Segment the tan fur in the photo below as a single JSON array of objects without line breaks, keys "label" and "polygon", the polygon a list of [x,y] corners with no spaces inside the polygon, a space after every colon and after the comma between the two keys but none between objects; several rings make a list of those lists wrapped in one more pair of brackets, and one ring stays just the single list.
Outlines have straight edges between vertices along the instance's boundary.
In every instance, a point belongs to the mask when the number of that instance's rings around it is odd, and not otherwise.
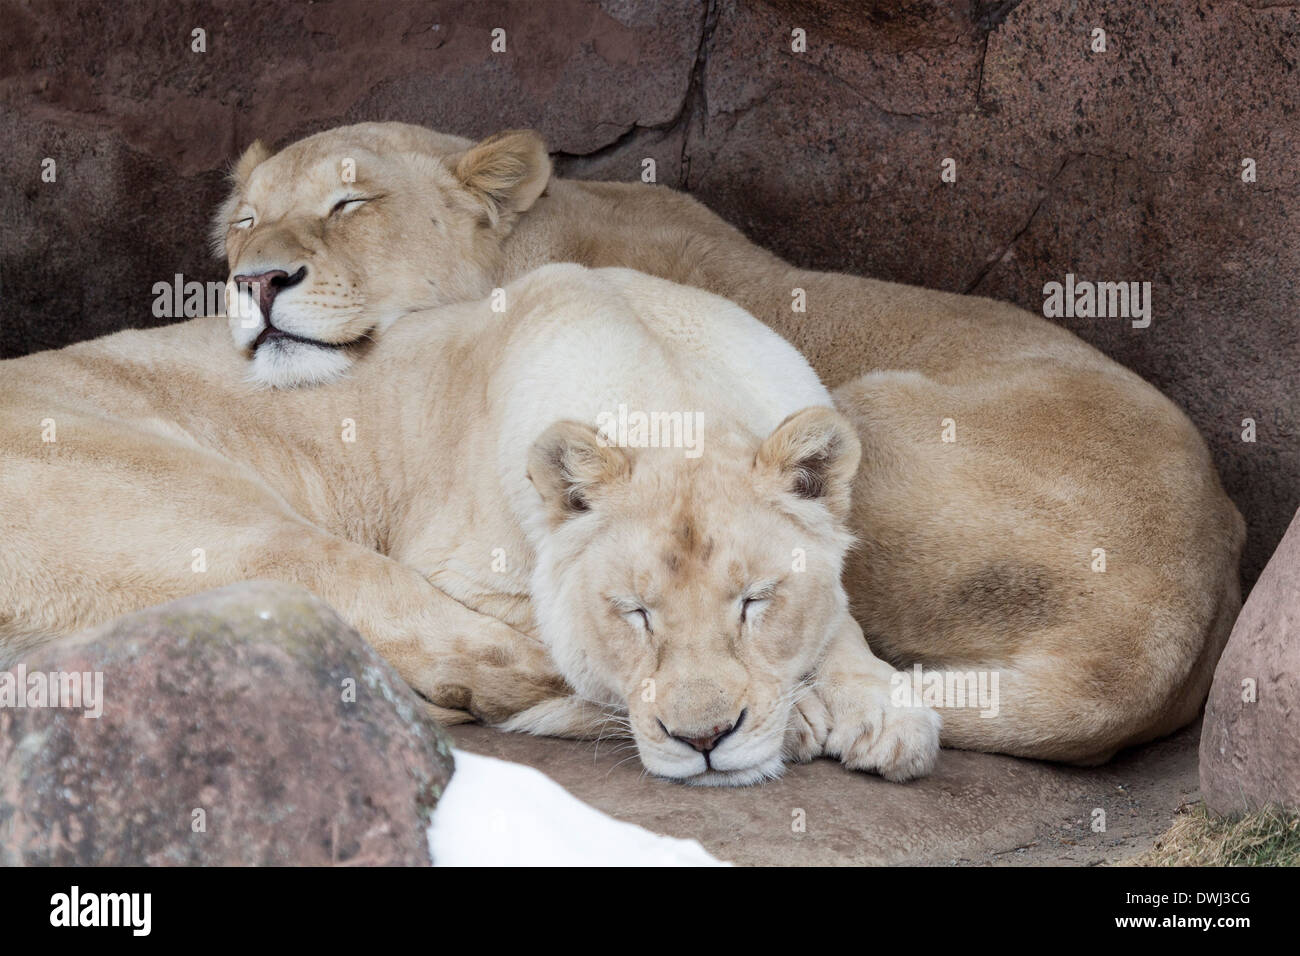
[{"label": "tan fur", "polygon": [[[1238,564],[1245,524],[1222,490],[1204,442],[1183,413],[1149,385],[1061,328],[1007,303],[795,268],[756,246],[698,202],[660,186],[552,180],[532,206],[477,231],[423,229],[424,213],[476,208],[455,198],[455,174],[472,143],[403,124],[368,124],[335,129],[292,145],[257,168],[271,218],[312,211],[324,188],[302,177],[303,167],[367,150],[377,175],[391,177],[396,204],[374,209],[360,234],[323,239],[321,256],[349,255],[362,285],[396,287],[422,305],[483,293],[549,260],[626,266],[714,292],[738,302],[796,345],[835,392],[840,409],[858,425],[865,458],[853,491],[853,528],[862,541],[846,572],[855,613],[875,647],[895,665],[996,669],[1002,676],[1002,713],[990,720],[965,710],[946,713],[945,744],[1082,763],[1103,761],[1118,749],[1168,732],[1195,718],[1240,601]],[[807,314],[791,311],[793,289],[807,293]],[[955,421],[958,441],[942,443],[942,421]],[[1106,572],[1090,570],[1096,548],[1106,550]],[[232,272],[240,271],[244,247],[230,247]],[[548,169],[533,151],[535,178]]]}]

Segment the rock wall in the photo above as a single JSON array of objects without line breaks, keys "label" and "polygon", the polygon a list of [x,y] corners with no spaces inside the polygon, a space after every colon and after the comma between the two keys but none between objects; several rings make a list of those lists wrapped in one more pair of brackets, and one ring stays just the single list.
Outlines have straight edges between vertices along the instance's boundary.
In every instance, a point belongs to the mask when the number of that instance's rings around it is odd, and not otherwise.
[{"label": "rock wall", "polygon": [[[0,139],[8,146],[0,190],[0,355],[12,356],[162,319],[152,317],[153,285],[178,273],[201,280],[222,278],[205,249],[207,219],[222,193],[223,168],[255,136],[277,145],[344,121],[399,119],[473,136],[528,125],[545,134],[565,175],[634,180],[652,157],[659,182],[687,189],[759,241],[799,264],[1002,298],[1041,311],[1044,284],[1066,278],[1151,282],[1152,325],[1140,330],[1121,318],[1060,320],[1072,330],[1156,384],[1188,411],[1210,442],[1226,486],[1250,523],[1244,575],[1252,583],[1300,504],[1300,406],[1293,383],[1300,357],[1297,309],[1300,106],[1300,8],[1267,0],[1189,0],[1117,5],[1091,0],[940,2],[936,0],[718,0],[386,3],[376,0],[317,2],[0,2]],[[506,52],[490,50],[496,27],[506,29]],[[955,160],[956,182],[941,181],[943,160]],[[55,160],[56,182],[41,180],[46,158]],[[1254,160],[1256,182],[1243,182],[1244,159]],[[1241,440],[1246,418],[1255,420],[1255,442]],[[792,50],[795,28],[806,34],[806,52]],[[206,52],[193,51],[195,29],[204,29]]]}]

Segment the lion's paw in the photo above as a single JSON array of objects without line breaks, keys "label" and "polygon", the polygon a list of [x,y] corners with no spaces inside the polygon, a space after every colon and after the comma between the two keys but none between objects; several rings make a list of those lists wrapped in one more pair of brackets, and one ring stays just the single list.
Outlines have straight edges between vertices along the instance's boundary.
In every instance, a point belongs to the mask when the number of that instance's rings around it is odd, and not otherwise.
[{"label": "lion's paw", "polygon": [[887,691],[846,684],[827,693],[831,727],[824,750],[828,756],[837,757],[850,769],[877,773],[889,781],[900,782],[926,775],[933,769],[938,757],[941,716],[930,707],[901,705],[894,702]]},{"label": "lion's paw", "polygon": [[807,762],[823,754],[830,729],[830,713],[821,697],[815,693],[807,693],[792,707],[784,742],[784,749],[787,760],[800,763]]}]

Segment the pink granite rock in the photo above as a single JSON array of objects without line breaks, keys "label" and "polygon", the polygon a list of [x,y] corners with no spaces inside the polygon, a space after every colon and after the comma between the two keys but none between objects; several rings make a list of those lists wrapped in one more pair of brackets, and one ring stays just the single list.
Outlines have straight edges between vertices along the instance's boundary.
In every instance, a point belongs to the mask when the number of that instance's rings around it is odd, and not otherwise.
[{"label": "pink granite rock", "polygon": [[1272,803],[1300,810],[1300,515],[1297,515],[1245,604],[1218,665],[1205,712],[1200,749],[1200,786],[1207,805],[1218,813],[1245,811]]},{"label": "pink granite rock", "polygon": [[28,701],[44,673],[102,674],[102,694],[83,696],[78,708],[0,706],[0,865],[232,865],[429,864],[426,826],[453,769],[449,743],[440,728],[423,717],[416,696],[369,646],[328,607],[301,588],[267,582],[245,582],[125,616],[103,627],[38,651],[23,662]]}]

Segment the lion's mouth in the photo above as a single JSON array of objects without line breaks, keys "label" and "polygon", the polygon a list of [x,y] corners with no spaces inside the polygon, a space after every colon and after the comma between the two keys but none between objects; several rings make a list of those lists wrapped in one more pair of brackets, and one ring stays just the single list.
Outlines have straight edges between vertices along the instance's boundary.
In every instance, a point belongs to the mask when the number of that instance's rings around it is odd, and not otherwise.
[{"label": "lion's mouth", "polygon": [[299,343],[324,349],[337,350],[347,348],[361,342],[369,337],[370,332],[368,331],[352,339],[341,342],[327,342],[285,331],[267,323],[249,348],[251,354],[255,354],[264,343],[282,341]]}]

